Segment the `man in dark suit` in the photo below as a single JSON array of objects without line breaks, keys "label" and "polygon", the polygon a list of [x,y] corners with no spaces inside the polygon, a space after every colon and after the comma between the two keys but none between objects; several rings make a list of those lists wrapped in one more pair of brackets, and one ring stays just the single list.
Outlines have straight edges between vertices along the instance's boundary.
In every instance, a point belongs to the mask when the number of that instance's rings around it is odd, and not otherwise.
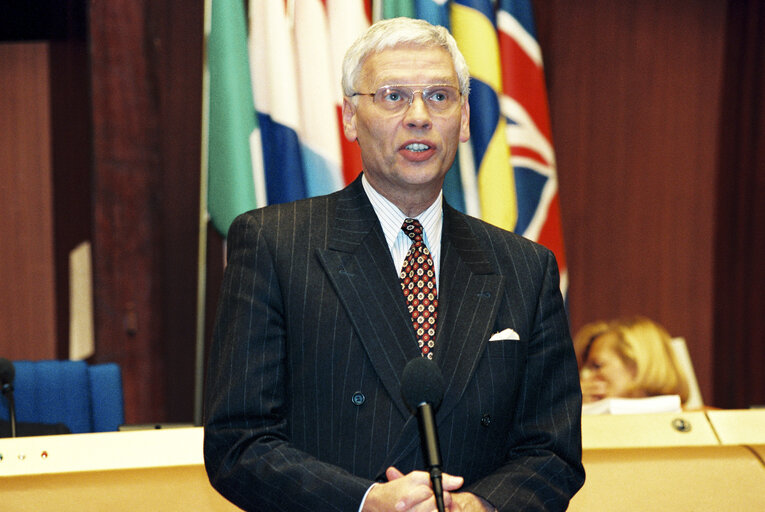
[{"label": "man in dark suit", "polygon": [[[447,31],[416,20],[399,19],[376,23],[346,54],[343,73],[345,135],[361,145],[363,175],[342,191],[330,195],[251,211],[234,220],[228,236],[229,256],[211,351],[206,393],[205,462],[211,482],[228,499],[246,510],[332,511],[435,510],[435,502],[421,452],[417,423],[401,397],[401,374],[409,359],[430,356],[443,372],[446,393],[436,415],[444,468],[444,500],[449,510],[563,510],[583,482],[580,427],[581,399],[577,368],[560,291],[557,265],[549,249],[456,211],[442,200],[441,186],[460,142],[469,139],[469,77],[464,60]],[[421,265],[423,275],[413,280],[426,285],[422,307],[411,303],[408,270]],[[402,230],[403,219],[418,219],[413,225],[414,241]],[[412,264],[407,253],[417,249],[421,262]]]}]

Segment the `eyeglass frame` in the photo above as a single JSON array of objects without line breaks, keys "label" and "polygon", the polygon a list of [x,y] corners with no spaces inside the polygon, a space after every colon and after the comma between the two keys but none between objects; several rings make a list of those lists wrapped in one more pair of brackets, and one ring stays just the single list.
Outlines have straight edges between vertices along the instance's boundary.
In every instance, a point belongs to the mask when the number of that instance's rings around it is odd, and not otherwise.
[{"label": "eyeglass frame", "polygon": [[[389,112],[393,115],[402,113],[407,111],[411,106],[418,91],[424,103],[430,112],[432,110],[424,96],[424,92],[429,89],[438,88],[447,88],[455,91],[460,99],[463,97],[462,91],[456,86],[448,84],[426,84],[396,85],[381,85],[375,92],[369,93],[355,92],[349,97],[364,96],[370,96],[375,105],[379,105],[375,98],[379,92],[385,89],[406,89],[412,92],[411,98],[406,106],[402,106],[400,110],[388,110],[383,107],[379,107],[383,110]],[[436,113],[446,113],[446,110],[441,111],[435,110]],[[455,104],[461,104],[460,100]]]}]

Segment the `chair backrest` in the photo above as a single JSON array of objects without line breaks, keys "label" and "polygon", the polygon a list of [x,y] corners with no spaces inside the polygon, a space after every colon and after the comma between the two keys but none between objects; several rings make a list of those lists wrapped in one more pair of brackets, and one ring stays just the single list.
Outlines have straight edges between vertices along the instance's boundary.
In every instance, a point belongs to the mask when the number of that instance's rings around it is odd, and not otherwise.
[{"label": "chair backrest", "polygon": [[[15,361],[14,395],[17,421],[33,423],[65,423],[72,433],[115,431],[124,423],[124,405],[120,367],[114,363],[109,363],[90,365],[83,361]],[[8,419],[9,414],[6,400],[0,399],[0,418]]]},{"label": "chair backrest", "polygon": [[704,404],[701,392],[697,380],[695,372],[690,356],[685,339],[681,337],[676,337],[671,340],[671,346],[675,356],[688,381],[689,391],[689,396],[687,401],[685,402],[684,407],[689,410],[702,408]]}]

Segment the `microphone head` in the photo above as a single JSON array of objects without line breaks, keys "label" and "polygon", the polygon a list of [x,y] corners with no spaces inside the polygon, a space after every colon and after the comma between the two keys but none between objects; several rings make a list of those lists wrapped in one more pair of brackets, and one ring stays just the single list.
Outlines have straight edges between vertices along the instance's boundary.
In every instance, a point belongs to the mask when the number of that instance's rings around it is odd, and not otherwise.
[{"label": "microphone head", "polygon": [[442,400],[445,386],[442,374],[438,366],[431,360],[425,357],[419,357],[409,361],[404,368],[401,380],[401,389],[403,398],[407,406],[412,410],[414,410],[423,403],[430,403],[434,410],[437,410]]},{"label": "microphone head", "polygon": [[0,358],[0,385],[11,384],[13,383],[15,376],[15,368],[12,362],[5,358]]}]

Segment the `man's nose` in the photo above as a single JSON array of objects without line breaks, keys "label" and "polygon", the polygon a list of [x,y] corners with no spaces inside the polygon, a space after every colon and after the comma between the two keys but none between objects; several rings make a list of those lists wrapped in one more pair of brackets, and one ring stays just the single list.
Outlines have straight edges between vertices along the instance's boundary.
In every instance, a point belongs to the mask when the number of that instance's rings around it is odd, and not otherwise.
[{"label": "man's nose", "polygon": [[431,123],[430,113],[420,91],[414,94],[414,95],[405,113],[404,121],[406,125],[415,128],[425,128],[430,127]]}]

